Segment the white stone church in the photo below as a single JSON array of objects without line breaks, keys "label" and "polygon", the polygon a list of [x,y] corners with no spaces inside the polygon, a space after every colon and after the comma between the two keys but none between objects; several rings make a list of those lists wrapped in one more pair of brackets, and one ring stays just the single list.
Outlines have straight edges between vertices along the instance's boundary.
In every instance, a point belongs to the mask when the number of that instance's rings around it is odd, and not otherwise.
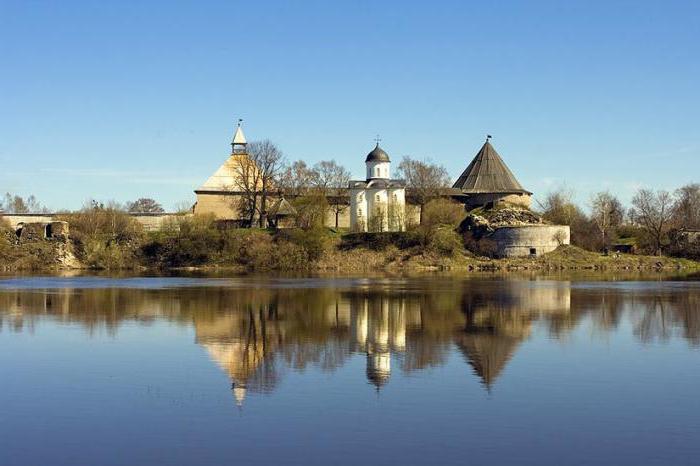
[{"label": "white stone church", "polygon": [[406,224],[405,184],[403,180],[391,179],[390,172],[391,161],[387,153],[377,143],[376,147],[366,156],[366,180],[360,181],[353,180],[349,182],[350,200],[350,224],[353,231],[363,232],[404,231]]}]

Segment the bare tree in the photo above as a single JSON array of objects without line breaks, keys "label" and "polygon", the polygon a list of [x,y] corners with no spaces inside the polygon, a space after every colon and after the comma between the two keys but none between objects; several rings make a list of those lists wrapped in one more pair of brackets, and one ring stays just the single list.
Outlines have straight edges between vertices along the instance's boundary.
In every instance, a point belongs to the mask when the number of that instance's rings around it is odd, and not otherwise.
[{"label": "bare tree", "polygon": [[164,211],[162,205],[153,199],[149,198],[140,198],[133,202],[127,203],[127,208],[128,212],[137,213],[163,213]]},{"label": "bare tree", "polygon": [[419,222],[422,223],[423,215],[423,208],[429,201],[438,197],[442,189],[449,187],[450,183],[448,172],[443,166],[431,163],[428,161],[415,160],[405,156],[398,166],[399,176],[405,180],[411,196],[420,207]]},{"label": "bare tree", "polygon": [[700,228],[700,184],[696,183],[690,183],[680,188],[675,191],[676,201],[673,208],[676,222],[680,226],[688,228]]},{"label": "bare tree", "polygon": [[624,215],[624,208],[619,200],[607,190],[593,195],[591,199],[591,218],[601,234],[603,248],[608,246],[609,235],[610,231],[618,227],[622,222]]},{"label": "bare tree", "polygon": [[368,231],[373,232],[382,232],[387,231],[388,227],[387,223],[388,212],[386,206],[386,204],[382,202],[374,203],[374,208],[371,216],[368,222]]},{"label": "bare tree", "polygon": [[648,234],[654,245],[654,253],[658,255],[661,251],[664,237],[669,228],[673,214],[673,196],[668,192],[663,190],[655,191],[648,189],[640,189],[635,195],[632,200],[633,209],[632,214],[634,218]]},{"label": "bare tree", "polygon": [[0,202],[0,211],[3,211],[7,213],[47,213],[48,209],[39,203],[34,195],[29,195],[26,199],[18,195],[13,195],[8,192]]},{"label": "bare tree", "polygon": [[287,166],[281,172],[277,185],[280,190],[286,195],[297,197],[308,193],[315,177],[314,171],[302,160],[298,160]]},{"label": "bare tree", "polygon": [[322,161],[314,165],[313,172],[313,185],[317,189],[328,199],[330,207],[335,216],[335,227],[338,228],[339,224],[339,216],[348,206],[346,198],[347,189],[351,174],[348,169],[340,165],[334,160]]},{"label": "bare tree", "polygon": [[265,227],[267,222],[267,201],[270,190],[274,187],[275,181],[279,179],[284,166],[284,156],[280,149],[273,143],[269,140],[263,140],[261,141],[256,141],[248,145],[248,153],[250,158],[259,171],[260,189],[259,224],[261,228]]},{"label": "bare tree", "polygon": [[235,177],[233,186],[227,186],[228,190],[241,194],[233,198],[233,204],[231,207],[239,212],[241,216],[245,219],[248,227],[251,227],[254,223],[257,211],[261,185],[261,173],[256,164],[248,154],[239,154],[233,160],[233,170]]},{"label": "bare tree", "polygon": [[195,201],[191,200],[181,200],[176,203],[174,207],[174,212],[181,214],[186,214],[194,212],[194,207]]},{"label": "bare tree", "polygon": [[275,144],[268,140],[251,142],[247,148],[247,154],[242,154],[236,157],[234,168],[237,186],[230,188],[241,193],[241,197],[236,200],[237,204],[235,207],[239,209],[245,217],[249,226],[254,225],[256,213],[258,214],[258,223],[261,228],[267,225],[267,202],[271,191],[282,173],[284,165],[284,158],[282,153]]},{"label": "bare tree", "polygon": [[594,223],[573,200],[573,193],[565,188],[559,188],[547,194],[542,202],[538,201],[543,219],[553,224],[566,225],[570,226],[571,244],[590,250],[600,250],[604,245],[599,241],[598,228]]},{"label": "bare tree", "polygon": [[538,201],[544,219],[556,224],[567,225],[572,225],[584,215],[573,202],[573,193],[565,188],[560,188],[548,193],[542,202]]}]

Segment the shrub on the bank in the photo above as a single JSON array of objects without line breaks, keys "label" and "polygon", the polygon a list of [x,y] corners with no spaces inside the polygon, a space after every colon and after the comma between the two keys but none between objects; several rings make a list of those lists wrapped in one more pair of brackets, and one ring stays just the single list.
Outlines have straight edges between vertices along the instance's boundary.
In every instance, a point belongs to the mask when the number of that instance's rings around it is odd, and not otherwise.
[{"label": "shrub on the bank", "polygon": [[492,258],[496,257],[497,251],[497,245],[495,241],[489,238],[482,238],[478,240],[474,238],[471,232],[465,232],[463,242],[465,249],[478,256],[488,257]]},{"label": "shrub on the bank", "polygon": [[70,235],[74,240],[83,241],[92,238],[103,238],[119,242],[124,242],[139,239],[142,234],[142,226],[116,204],[110,204],[106,206],[99,204],[94,204],[77,212],[60,215],[59,219],[70,223]]},{"label": "shrub on the bank", "polygon": [[326,214],[329,208],[327,200],[325,196],[314,194],[305,196],[301,196],[293,200],[292,205],[296,209],[297,213],[295,221],[297,227],[307,230],[312,229],[323,228]]},{"label": "shrub on the bank", "polygon": [[0,217],[0,259],[4,258],[9,253],[11,245],[10,242],[10,235],[14,234],[11,228],[9,221],[7,219]]},{"label": "shrub on the bank", "polygon": [[256,230],[240,231],[230,237],[231,243],[231,250],[236,256],[232,257],[237,264],[246,266],[250,268],[272,268],[272,253],[274,249],[273,241],[271,236],[268,232],[260,230]]},{"label": "shrub on the bank", "polygon": [[447,256],[452,255],[456,252],[462,249],[462,239],[452,228],[438,228],[431,235],[429,246],[432,250],[442,255]]},{"label": "shrub on the bank", "polygon": [[341,241],[340,248],[344,250],[354,249],[360,247],[377,251],[384,250],[391,245],[395,246],[399,249],[406,249],[424,244],[424,239],[422,234],[416,230],[400,232],[366,233],[352,233],[343,236]]},{"label": "shrub on the bank", "polygon": [[277,231],[273,236],[268,230],[254,229],[219,229],[213,218],[193,217],[180,220],[178,229],[171,229],[150,235],[150,240],[141,248],[145,264],[169,267],[211,265],[238,265],[255,270],[287,270],[308,268],[312,262],[317,261],[325,251],[327,235],[324,229],[301,230],[297,229]]},{"label": "shrub on the bank", "polygon": [[669,256],[678,257],[696,260],[700,260],[700,237],[696,237],[694,234],[690,234],[682,230],[674,229],[669,232],[669,243],[665,251]]},{"label": "shrub on the bank", "polygon": [[286,241],[282,241],[277,243],[273,253],[274,262],[270,268],[281,270],[300,270],[308,268],[310,264],[308,252],[302,246]]},{"label": "shrub on the bank", "polygon": [[57,219],[67,221],[70,225],[70,237],[73,242],[76,255],[89,267],[110,269],[121,268],[130,268],[136,266],[138,262],[138,251],[143,235],[142,226],[117,205],[113,203],[106,206],[95,202],[78,212],[59,215]]},{"label": "shrub on the bank", "polygon": [[463,205],[447,199],[437,199],[431,201],[426,204],[423,210],[423,217],[421,225],[422,228],[433,229],[443,225],[448,225],[456,228],[466,215]]},{"label": "shrub on the bank", "polygon": [[328,241],[328,234],[324,227],[317,227],[307,230],[295,229],[281,230],[276,233],[276,240],[280,243],[285,241],[300,247],[307,256],[308,260],[314,262],[320,259],[324,253],[326,249]]},{"label": "shrub on the bank", "polygon": [[0,255],[0,268],[4,267],[16,270],[33,270],[31,271],[45,270],[54,266],[58,263],[58,259],[57,250],[54,243],[41,241],[30,242],[19,245],[11,245],[5,256]]},{"label": "shrub on the bank", "polygon": [[221,254],[222,233],[215,226],[215,218],[210,215],[197,215],[188,217],[182,217],[175,220],[176,224],[167,225],[160,232],[149,235],[149,240],[144,243],[141,248],[142,259],[146,265],[157,265],[170,267],[195,266],[218,262]]},{"label": "shrub on the bank", "polygon": [[87,239],[83,245],[83,258],[85,265],[91,268],[95,268],[111,270],[131,268],[135,266],[134,252],[131,249],[121,246],[117,243],[106,243],[98,239]]}]

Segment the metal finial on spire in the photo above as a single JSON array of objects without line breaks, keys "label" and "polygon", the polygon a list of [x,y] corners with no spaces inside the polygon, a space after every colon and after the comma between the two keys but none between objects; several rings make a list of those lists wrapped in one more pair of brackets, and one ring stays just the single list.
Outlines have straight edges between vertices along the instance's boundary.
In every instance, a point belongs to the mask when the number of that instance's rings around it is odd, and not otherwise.
[{"label": "metal finial on spire", "polygon": [[375,141],[378,147],[379,144],[382,140],[378,134],[375,138]]},{"label": "metal finial on spire", "polygon": [[487,142],[493,137],[489,134],[487,134],[486,139]]},{"label": "metal finial on spire", "polygon": [[233,139],[231,143],[232,149],[232,154],[245,153],[245,148],[247,143],[241,126],[243,119],[239,117]]}]

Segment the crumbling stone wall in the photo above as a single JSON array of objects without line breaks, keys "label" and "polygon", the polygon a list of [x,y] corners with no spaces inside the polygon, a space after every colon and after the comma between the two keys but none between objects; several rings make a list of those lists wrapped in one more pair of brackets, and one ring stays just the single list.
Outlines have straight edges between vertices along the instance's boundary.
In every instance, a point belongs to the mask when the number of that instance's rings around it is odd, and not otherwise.
[{"label": "crumbling stone wall", "polygon": [[17,225],[16,230],[17,237],[20,242],[24,242],[46,240],[54,240],[65,241],[68,239],[69,231],[69,226],[68,222],[62,221],[53,221],[49,222],[39,222],[21,223]]},{"label": "crumbling stone wall", "polygon": [[56,239],[63,240],[67,240],[69,235],[69,223],[65,221],[54,221],[49,224],[51,231],[51,237]]},{"label": "crumbling stone wall", "polygon": [[23,242],[44,240],[45,236],[45,231],[46,223],[41,223],[38,222],[34,223],[28,223],[22,224],[18,227],[17,234],[18,238]]}]

